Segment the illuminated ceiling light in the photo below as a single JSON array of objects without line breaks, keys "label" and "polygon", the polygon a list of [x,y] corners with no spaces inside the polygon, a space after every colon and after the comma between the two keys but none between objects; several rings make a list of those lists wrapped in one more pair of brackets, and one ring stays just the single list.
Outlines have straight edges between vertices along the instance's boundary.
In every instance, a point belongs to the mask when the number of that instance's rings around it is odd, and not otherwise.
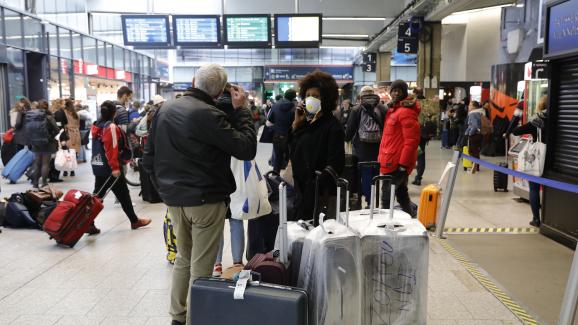
[{"label": "illuminated ceiling light", "polygon": [[323,34],[322,37],[335,37],[354,38],[367,38],[370,36],[366,34]]},{"label": "illuminated ceiling light", "polygon": [[331,21],[385,21],[389,18],[375,17],[323,17],[322,20]]}]

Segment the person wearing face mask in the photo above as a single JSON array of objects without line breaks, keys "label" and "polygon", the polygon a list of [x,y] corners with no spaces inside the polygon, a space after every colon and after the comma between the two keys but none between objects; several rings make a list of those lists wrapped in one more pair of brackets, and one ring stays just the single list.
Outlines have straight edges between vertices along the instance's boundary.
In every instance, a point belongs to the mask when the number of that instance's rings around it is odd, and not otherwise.
[{"label": "person wearing face mask", "polygon": [[[413,207],[408,193],[408,177],[416,165],[418,149],[421,135],[418,119],[420,111],[420,106],[418,101],[413,98],[408,96],[408,84],[402,80],[397,80],[392,83],[390,90],[392,101],[388,104],[388,108],[385,120],[385,124],[378,157],[381,168],[380,173],[392,176],[396,187],[396,197],[403,210],[414,217],[416,216],[416,212]],[[382,196],[381,202],[383,207],[389,207],[390,203],[390,185],[383,181]]]},{"label": "person wearing face mask", "polygon": [[[341,124],[332,113],[338,101],[338,87],[336,81],[331,75],[317,70],[304,76],[299,83],[300,89],[299,93],[304,102],[296,108],[290,141],[290,155],[293,171],[296,198],[294,213],[289,219],[294,220],[303,219],[308,220],[313,218],[316,224],[319,210],[314,212],[316,191],[315,192],[316,171],[330,170],[338,175],[342,173],[345,164],[344,141],[344,130]],[[321,178],[319,184],[319,193],[327,194],[324,200],[322,196],[317,208],[327,206],[326,216],[330,217],[334,215],[330,210],[335,208],[335,200],[327,197],[335,194],[335,185],[333,180],[329,178]]]}]

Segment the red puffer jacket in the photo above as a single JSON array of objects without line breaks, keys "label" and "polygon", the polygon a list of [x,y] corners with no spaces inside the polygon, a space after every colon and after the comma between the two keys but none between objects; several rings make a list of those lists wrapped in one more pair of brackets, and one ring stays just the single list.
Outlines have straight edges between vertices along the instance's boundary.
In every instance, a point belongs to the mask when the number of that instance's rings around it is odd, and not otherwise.
[{"label": "red puffer jacket", "polygon": [[417,155],[417,149],[420,142],[420,126],[418,121],[418,117],[420,112],[420,106],[417,100],[408,97],[389,108],[387,112],[378,158],[381,166],[381,173],[386,174],[394,172],[400,165],[406,168],[409,175],[416,165]]}]

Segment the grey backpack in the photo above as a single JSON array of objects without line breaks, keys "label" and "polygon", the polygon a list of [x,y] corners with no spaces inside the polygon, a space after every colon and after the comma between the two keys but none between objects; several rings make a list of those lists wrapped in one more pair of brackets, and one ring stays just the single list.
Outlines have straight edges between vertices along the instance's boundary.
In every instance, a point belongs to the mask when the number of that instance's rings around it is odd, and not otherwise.
[{"label": "grey backpack", "polygon": [[376,119],[376,117],[372,116],[367,112],[365,108],[361,108],[361,113],[360,122],[358,131],[359,141],[366,143],[380,143],[382,136],[382,132],[381,128]]}]

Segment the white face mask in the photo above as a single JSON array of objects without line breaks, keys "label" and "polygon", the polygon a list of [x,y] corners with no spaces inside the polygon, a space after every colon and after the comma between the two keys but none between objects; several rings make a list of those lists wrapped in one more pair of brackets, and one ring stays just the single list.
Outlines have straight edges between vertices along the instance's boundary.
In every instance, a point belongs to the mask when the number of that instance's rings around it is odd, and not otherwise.
[{"label": "white face mask", "polygon": [[316,115],[321,109],[321,102],[319,99],[310,96],[306,98],[305,102],[306,106],[306,110],[309,116],[310,115]]}]

